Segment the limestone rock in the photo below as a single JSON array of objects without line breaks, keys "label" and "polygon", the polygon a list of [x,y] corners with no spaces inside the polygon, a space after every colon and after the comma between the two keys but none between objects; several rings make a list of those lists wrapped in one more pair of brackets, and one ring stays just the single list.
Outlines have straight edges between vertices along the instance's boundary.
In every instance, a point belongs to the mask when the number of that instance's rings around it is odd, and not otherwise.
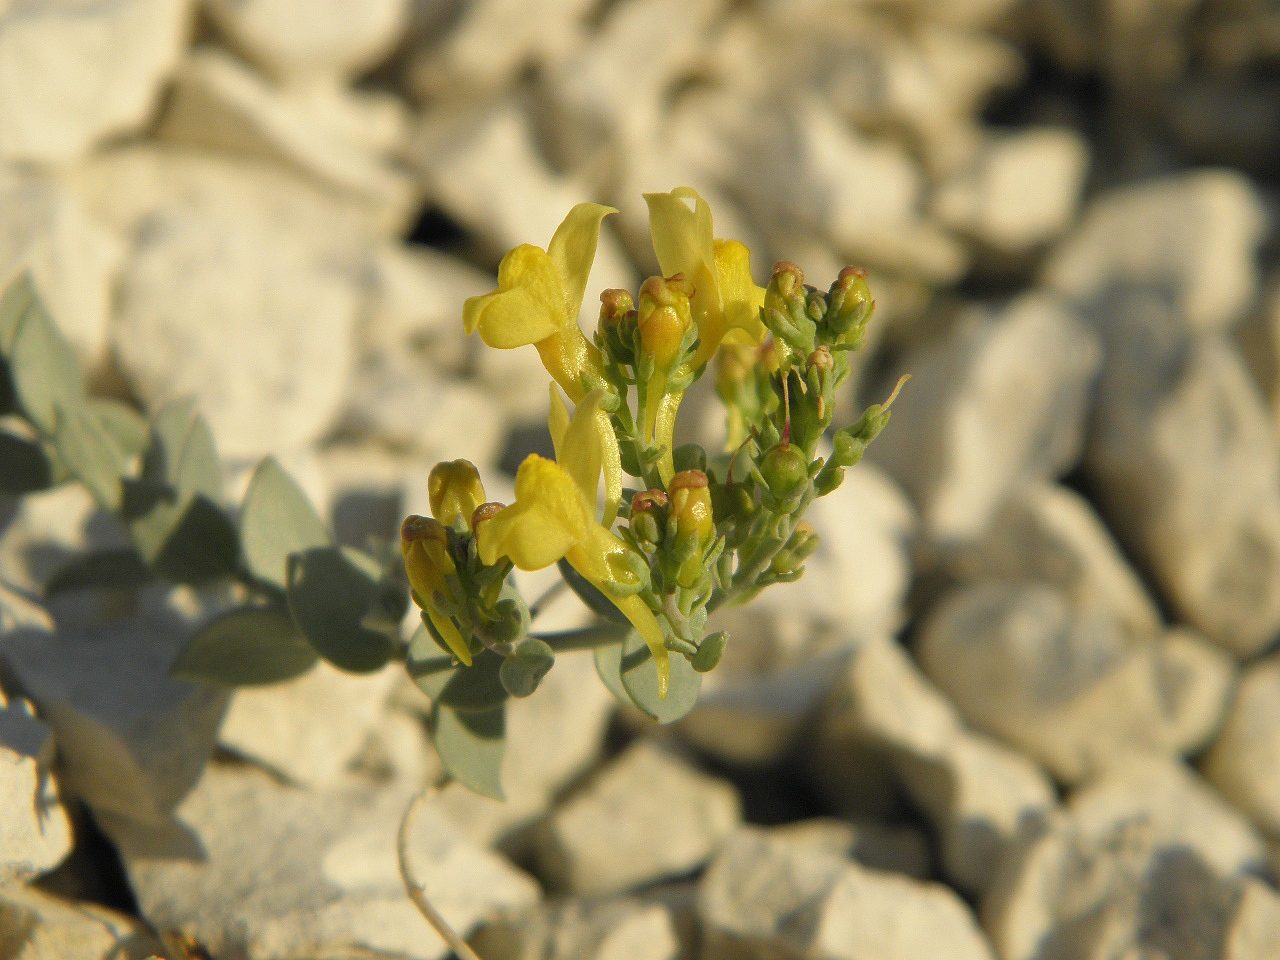
[{"label": "limestone rock", "polygon": [[284,777],[290,782],[309,787],[328,787],[337,783],[383,718],[386,700],[400,666],[395,664],[373,674],[355,675],[342,672],[322,661],[304,675],[282,684],[237,689],[233,694],[218,735],[218,744]]},{"label": "limestone rock", "polygon": [[983,541],[955,561],[955,572],[966,581],[997,579],[1008,582],[1035,581],[1052,584],[1065,593],[1073,609],[1083,615],[1100,614],[1113,618],[1128,635],[1138,638],[1153,636],[1161,629],[1161,617],[1152,599],[1090,503],[1073,491],[1057,485],[1036,483],[1016,490],[999,508]]},{"label": "limestone rock", "polygon": [[[283,957],[348,955],[354,951],[435,960],[448,952],[405,894],[396,861],[396,831],[413,792],[400,787],[379,789],[357,783],[338,789],[310,793],[278,784],[264,773],[249,767],[214,763],[176,813],[203,851],[203,857],[175,857],[175,850],[154,847],[150,838],[121,830],[114,835],[143,915],[156,927],[184,932],[218,955],[235,955],[254,960]],[[536,883],[501,858],[464,840],[449,823],[427,807],[410,838],[410,864],[434,904],[452,926],[466,936],[481,920],[527,909],[539,899]]]},{"label": "limestone rock", "polygon": [[[437,118],[429,118],[416,138],[413,156],[420,168],[430,196],[461,225],[473,232],[489,253],[500,256],[522,242],[544,247],[569,210],[590,195],[579,183],[554,173],[536,150],[527,119],[519,109],[508,104],[477,115],[474,110]],[[634,288],[634,274],[606,218],[580,316],[592,326],[598,317],[599,302],[593,299],[598,292],[610,287]]]},{"label": "limestone rock", "polygon": [[413,63],[409,80],[416,92],[425,96],[457,96],[460,91],[472,96],[497,93],[514,79],[519,70],[527,63],[554,64],[574,50],[585,36],[584,21],[594,8],[591,0],[555,0],[540,7],[538,16],[532,18],[522,0],[479,0],[467,5],[449,25],[448,31],[435,43],[425,45]]},{"label": "limestone rock", "polygon": [[1170,292],[1179,324],[1201,332],[1229,328],[1252,302],[1258,281],[1253,255],[1266,230],[1263,204],[1248,180],[1237,172],[1220,169],[1184,173],[1116,189],[1090,201],[1079,226],[1053,253],[1042,271],[1045,283],[1105,322],[1108,301],[1118,288],[1135,287]]},{"label": "limestone rock", "polygon": [[1280,725],[1276,711],[1280,703],[1280,659],[1274,655],[1244,668],[1221,731],[1203,760],[1202,769],[1207,779],[1233,803],[1247,814],[1270,835],[1280,835],[1280,791],[1272,773],[1280,756]]},{"label": "limestone rock", "polygon": [[985,960],[993,955],[966,905],[948,888],[860,867],[833,853],[795,844],[757,828],[745,827],[736,832],[705,874],[699,888],[699,911],[706,931],[703,955],[708,960],[757,960],[780,956],[845,960],[922,960],[942,956],[964,960]]},{"label": "limestone rock", "polygon": [[146,219],[121,276],[112,336],[116,356],[132,387],[154,408],[178,396],[195,395],[224,456],[248,458],[307,443],[322,434],[333,423],[352,364],[354,328],[362,292],[357,279],[291,233],[231,215],[171,208]]},{"label": "limestone rock", "polygon": [[221,30],[254,61],[281,78],[297,81],[320,81],[356,74],[374,65],[389,52],[406,26],[410,4],[405,0],[325,0],[311,3],[304,0],[206,0],[205,8]]},{"label": "limestone rock", "polygon": [[474,942],[477,952],[488,960],[678,960],[681,955],[671,913],[664,905],[631,899],[600,901],[570,900],[559,906],[542,908],[517,926],[508,929],[490,928],[480,932]]},{"label": "limestone rock", "polygon": [[167,75],[177,62],[188,27],[190,4],[187,0],[116,0],[88,5],[60,0],[37,0],[31,3],[7,4],[0,14],[0,76],[5,77],[0,93],[0,160],[59,164],[71,161],[102,139],[138,129],[145,124]]},{"label": "limestone rock", "polygon": [[36,889],[0,885],[0,947],[6,960],[49,960],[110,957],[114,960],[137,960],[166,955],[165,947],[155,935],[136,919],[90,902],[71,903]]},{"label": "limestone rock", "polygon": [[[416,450],[436,459],[466,458],[481,467],[495,462],[505,436],[505,416],[487,389],[470,381],[444,375],[401,355],[386,354],[358,365],[352,377],[352,382],[334,429],[340,434],[355,437],[373,437],[399,449]],[[544,373],[541,390],[545,402],[546,390]]]},{"label": "limestone rock", "polygon": [[1069,226],[1075,214],[1084,185],[1088,156],[1087,147],[1081,135],[1067,128],[1031,128],[991,139],[964,170],[940,186],[931,203],[931,212],[944,225],[1003,253],[1015,254],[1025,252],[1056,237]]},{"label": "limestone rock", "polygon": [[853,262],[921,278],[933,283],[954,283],[968,267],[968,257],[960,242],[923,219],[923,177],[905,148],[887,139],[873,139],[857,132],[824,105],[811,99],[795,104],[763,106],[744,110],[736,136],[742,158],[736,176],[744,185],[744,201],[756,222],[816,232],[828,238],[841,253]]},{"label": "limestone rock", "polygon": [[635,744],[599,772],[579,793],[557,809],[543,825],[538,836],[539,861],[543,872],[558,885],[579,894],[614,894],[638,885],[692,871],[708,860],[741,821],[740,801],[734,788],[727,782],[703,774],[645,742]]},{"label": "limestone rock", "polygon": [[55,866],[70,852],[72,844],[71,827],[51,775],[54,758],[53,731],[33,716],[29,705],[21,701],[9,702],[0,690],[0,887],[28,879]]},{"label": "limestone rock", "polygon": [[1129,553],[1145,565],[1178,615],[1239,657],[1252,655],[1269,644],[1280,630],[1280,447],[1263,401],[1231,343],[1214,336],[1186,339],[1170,327],[1165,306],[1153,299],[1141,299],[1115,318],[1084,463],[1104,513]]},{"label": "limestone rock", "polygon": [[973,725],[1020,747],[1066,783],[1075,783],[1144,754],[1172,755],[1204,738],[1212,729],[1229,689],[1231,670],[1221,659],[1187,647],[1187,638],[1175,637],[1167,655],[1159,642],[1130,642],[1108,617],[1075,614],[1061,591],[1040,583],[1019,585],[990,581],[960,590],[933,610],[922,628],[917,650],[927,673]]},{"label": "limestone rock", "polygon": [[[393,98],[350,92],[334,84],[298,88],[273,86],[227,54],[208,47],[193,52],[175,74],[173,90],[156,134],[163,140],[251,156],[266,157],[302,171],[334,190],[368,204],[379,221],[398,233],[405,230],[414,212],[417,191],[408,173],[392,163],[391,154],[402,147],[408,130],[403,108]],[[320,5],[312,4],[301,22],[311,24]]]},{"label": "limestone rock", "polygon": [[[1267,956],[1276,942],[1280,903],[1274,892],[1239,871],[1257,867],[1260,847],[1208,791],[1172,767],[1153,777],[1149,768],[1131,778],[1125,773],[1074,798],[1068,813],[1004,864],[1000,885],[984,902],[984,921],[1001,957],[1016,960],[1154,955],[1247,958]],[[1246,847],[1253,854],[1239,857]]]},{"label": "limestone rock", "polygon": [[914,377],[893,404],[893,424],[868,449],[868,459],[882,467],[911,494],[919,508],[926,533],[942,542],[963,542],[980,536],[1000,502],[1016,485],[1065,473],[1078,458],[1084,437],[1087,396],[1102,359],[1096,335],[1052,297],[1029,293],[994,311],[973,310],[962,317],[948,336],[912,350],[901,366]]},{"label": "limestone rock", "polygon": [[952,706],[922,675],[896,641],[885,639],[862,644],[832,691],[818,725],[819,780],[838,800],[859,789],[840,758],[859,746],[886,754],[895,776],[919,808],[929,816],[941,836],[943,866],[949,878],[966,889],[980,891],[991,881],[991,866],[1020,834],[1042,819],[1054,805],[1054,790],[1042,771],[1024,757],[966,729]]},{"label": "limestone rock", "polygon": [[[0,534],[0,573],[8,585],[36,594],[43,593],[45,586],[64,564],[83,552],[128,546],[120,524],[101,513],[91,494],[79,484],[71,483],[23,495],[6,517],[4,529]],[[47,602],[55,608],[60,625],[67,625],[67,597],[51,597]],[[42,612],[37,618],[47,620],[49,615]]]},{"label": "limestone rock", "polygon": [[20,691],[34,701],[42,719],[54,730],[59,758],[58,773],[65,792],[83,799],[96,812],[155,826],[165,823],[168,814],[198,779],[214,745],[217,727],[227,703],[227,694],[215,688],[178,681],[169,677],[168,669],[189,636],[191,623],[178,615],[168,596],[164,605],[144,606],[137,618],[51,635],[31,631],[13,634],[0,641],[0,660]]},{"label": "limestone rock", "polygon": [[819,817],[780,825],[771,829],[771,834],[794,845],[811,844],[814,849],[838,853],[870,869],[903,874],[921,880],[926,879],[931,871],[929,843],[923,832],[913,825],[890,825],[874,820],[853,821],[826,817]]},{"label": "limestone rock", "polygon": [[93,362],[101,359],[106,344],[112,280],[123,251],[119,238],[87,216],[73,196],[54,179],[36,176],[19,176],[0,170],[0,210],[4,211],[0,229],[0,285],[24,269],[29,271],[50,314],[83,359]]}]

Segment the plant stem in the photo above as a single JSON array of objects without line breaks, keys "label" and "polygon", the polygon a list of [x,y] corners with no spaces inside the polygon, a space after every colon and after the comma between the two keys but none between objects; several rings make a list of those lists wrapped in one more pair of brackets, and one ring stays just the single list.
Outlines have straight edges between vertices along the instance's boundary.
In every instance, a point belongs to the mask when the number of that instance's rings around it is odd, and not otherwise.
[{"label": "plant stem", "polygon": [[547,634],[529,634],[532,638],[544,641],[557,653],[596,648],[618,642],[626,633],[628,629],[614,624],[602,622],[584,627]]},{"label": "plant stem", "polygon": [[415,878],[409,863],[408,846],[411,829],[425,803],[440,790],[434,785],[419,793],[410,803],[401,821],[398,833],[397,846],[400,874],[407,893],[419,911],[460,960],[481,960],[465,941],[452,928],[430,902],[421,883]]}]

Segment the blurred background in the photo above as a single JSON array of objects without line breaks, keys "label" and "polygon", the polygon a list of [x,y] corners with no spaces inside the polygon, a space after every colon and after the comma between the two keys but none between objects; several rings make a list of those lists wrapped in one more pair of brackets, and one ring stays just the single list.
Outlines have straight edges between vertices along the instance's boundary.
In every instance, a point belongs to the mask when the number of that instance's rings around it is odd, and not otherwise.
[{"label": "blurred background", "polygon": [[[536,698],[513,707],[504,807],[450,788],[436,805],[473,845],[501,850],[504,881],[480,880],[460,926],[516,916],[483,944],[487,958],[724,957],[924,957],[1280,957],[1280,901],[1267,880],[1280,822],[1280,526],[1280,5],[1272,0],[18,0],[0,1],[0,278],[29,268],[54,317],[86,362],[96,391],[154,409],[174,397],[196,396],[240,491],[258,457],[276,453],[350,544],[394,535],[405,512],[426,513],[426,472],[437,459],[471,458],[501,501],[525,452],[545,449],[546,381],[534,350],[489,351],[461,331],[462,299],[491,289],[500,255],[522,241],[544,246],[570,206],[586,199],[611,204],[581,320],[593,329],[599,289],[635,286],[655,268],[642,193],[693,185],[711,203],[717,235],[746,242],[760,284],[784,257],[824,289],[846,263],[868,268],[877,311],[838,423],[912,373],[885,434],[811,519],[824,542],[803,580],[723,618],[734,639],[693,715],[662,731],[614,707],[584,658],[563,657]],[[268,868],[226,837],[247,821],[315,821],[305,842],[284,826],[256,846],[288,861],[271,876],[312,877],[323,851],[363,851],[334,795],[359,774],[385,785],[350,809],[383,809],[386,783],[419,785],[439,772],[422,732],[422,696],[390,675],[356,679],[320,671],[299,685],[203,701],[162,674],[182,637],[151,631],[146,662],[89,705],[75,682],[40,684],[10,655],[8,691],[35,699],[79,844],[48,887],[183,931],[219,956],[291,957],[349,942],[397,956],[439,956],[441,947],[367,918],[402,895],[378,872],[296,883],[268,905],[209,887],[255,889]],[[35,597],[60,561],[100,536],[87,497],[60,489],[3,505],[0,576]],[[902,929],[941,930],[932,945],[849,953],[838,931],[876,925],[831,891],[835,867],[789,900],[778,877],[836,849],[846,861],[948,886],[864,890],[900,903]],[[97,758],[117,731],[163,811],[200,837],[212,868],[167,867]],[[724,423],[709,387],[686,401],[686,437],[718,447]],[[137,725],[190,724],[187,771],[170,784],[166,756]],[[132,712],[111,707],[164,683],[177,691]],[[48,870],[72,849],[65,833],[31,861]],[[801,930],[787,924],[798,903],[824,919]],[[555,623],[579,623],[580,610],[556,607]]]}]

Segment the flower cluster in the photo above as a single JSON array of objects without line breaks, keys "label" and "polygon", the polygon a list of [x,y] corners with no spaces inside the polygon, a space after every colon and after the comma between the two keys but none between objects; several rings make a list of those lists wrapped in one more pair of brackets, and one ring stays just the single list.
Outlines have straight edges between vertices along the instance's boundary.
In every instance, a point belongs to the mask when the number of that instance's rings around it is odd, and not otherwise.
[{"label": "flower cluster", "polygon": [[[888,402],[868,408],[856,424],[834,433],[832,454],[820,456],[820,441],[832,426],[834,392],[849,375],[848,352],[859,347],[873,306],[864,272],[847,267],[825,293],[807,285],[798,266],[779,262],[766,289],[753,283],[749,250],[737,241],[716,239],[708,204],[691,188],[647,195],[652,241],[663,276],[647,278],[636,293],[604,290],[597,327],[590,341],[577,322],[604,217],[617,211],[592,202],[575,205],[544,249],[527,244],[512,249],[500,263],[497,290],[465,302],[463,324],[494,349],[534,346],[552,380],[549,423],[556,459],[530,455],[518,468],[512,505],[488,503],[476,469],[464,461],[438,464],[429,478],[433,518],[409,517],[402,527],[402,549],[412,594],[430,634],[457,662],[469,666],[484,648],[514,663],[537,641],[541,672],[549,668],[553,641],[572,646],[565,638],[530,636],[530,610],[508,580],[512,567],[532,571],[558,563],[567,581],[590,605],[638,635],[653,662],[658,700],[668,698],[675,654],[701,673],[716,666],[728,637],[706,632],[709,613],[721,604],[741,602],[772,583],[795,580],[819,541],[801,515],[814,498],[831,492],[889,418]],[[674,447],[675,423],[685,392],[716,361],[716,385],[727,411],[727,445],[711,454],[697,446]],[[528,694],[542,675],[503,669],[501,681],[512,695]],[[600,642],[619,643],[619,632],[591,634]],[[626,474],[639,484],[624,488]]]}]

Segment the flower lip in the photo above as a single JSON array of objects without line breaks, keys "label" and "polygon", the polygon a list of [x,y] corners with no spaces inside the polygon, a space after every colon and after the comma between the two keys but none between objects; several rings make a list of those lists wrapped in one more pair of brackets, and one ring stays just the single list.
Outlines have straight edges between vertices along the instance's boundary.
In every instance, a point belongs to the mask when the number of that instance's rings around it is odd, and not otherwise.
[{"label": "flower lip", "polygon": [[673,494],[677,489],[700,489],[708,487],[709,481],[707,474],[703,471],[698,469],[691,469],[676,473],[668,484],[668,492]]},{"label": "flower lip", "polygon": [[401,540],[405,543],[410,543],[424,541],[443,541],[447,536],[443,524],[433,518],[416,515],[409,515],[403,520],[401,528]]}]

